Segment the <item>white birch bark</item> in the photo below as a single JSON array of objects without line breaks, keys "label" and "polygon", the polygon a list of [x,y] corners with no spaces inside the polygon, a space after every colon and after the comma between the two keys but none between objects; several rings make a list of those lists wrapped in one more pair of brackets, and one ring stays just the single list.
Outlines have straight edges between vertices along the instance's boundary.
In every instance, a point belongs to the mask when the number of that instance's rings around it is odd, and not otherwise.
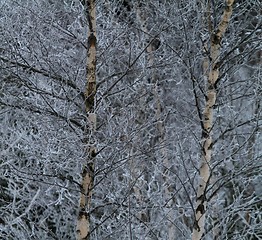
[{"label": "white birch bark", "polygon": [[80,203],[80,208],[78,216],[77,227],[76,229],[77,233],[77,240],[86,240],[90,239],[90,212],[91,200],[94,182],[94,162],[96,154],[96,149],[94,143],[92,139],[96,128],[95,98],[96,92],[96,21],[95,4],[95,0],[88,0],[84,2],[85,6],[89,30],[88,33],[87,63],[87,84],[85,94],[85,105],[88,122],[87,130],[85,134],[87,148],[86,150],[87,158],[86,162],[83,167],[82,176],[81,188]]},{"label": "white birch bark", "polygon": [[211,35],[210,46],[210,58],[209,67],[204,61],[204,71],[208,71],[207,88],[207,98],[203,115],[203,119],[202,139],[203,143],[202,148],[202,155],[199,172],[199,181],[197,191],[197,199],[195,213],[195,220],[192,237],[192,240],[199,240],[203,238],[205,231],[205,222],[207,207],[207,199],[206,192],[211,176],[210,166],[211,162],[212,146],[212,137],[213,115],[213,110],[216,100],[216,96],[217,94],[215,86],[217,82],[219,74],[219,62],[221,43],[222,38],[228,26],[229,21],[232,13],[232,6],[235,0],[227,0],[225,9],[221,20],[215,32]]}]

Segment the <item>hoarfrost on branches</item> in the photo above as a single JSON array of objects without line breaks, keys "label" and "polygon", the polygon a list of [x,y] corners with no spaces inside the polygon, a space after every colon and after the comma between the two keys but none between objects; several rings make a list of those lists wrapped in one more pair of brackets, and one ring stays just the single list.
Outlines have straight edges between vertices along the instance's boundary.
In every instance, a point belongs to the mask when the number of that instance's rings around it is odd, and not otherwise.
[{"label": "hoarfrost on branches", "polygon": [[[91,239],[191,239],[195,220],[197,181],[200,166],[199,162],[204,153],[202,144],[206,133],[203,129],[203,111],[208,100],[208,91],[215,90],[216,100],[213,105],[212,143],[209,147],[212,151],[209,167],[211,174],[205,193],[207,204],[204,239],[214,239],[216,235],[223,239],[262,239],[260,227],[261,217],[261,122],[261,24],[258,1],[236,1],[228,27],[219,46],[220,50],[219,61],[216,66],[220,71],[215,86],[208,86],[206,80],[214,60],[210,57],[212,34],[217,27],[225,9],[225,1],[190,2],[186,1],[96,1],[97,25],[97,57],[96,66],[97,86],[94,112],[97,116],[96,132],[92,135],[85,134],[92,128],[89,115],[85,111],[86,70],[88,42],[88,23],[85,14],[84,1],[29,1],[7,0],[0,3],[1,12],[0,39],[0,192],[0,235],[6,239],[74,239],[79,201],[82,166],[86,163],[88,146],[96,145],[94,183],[90,215],[91,223]],[[206,59],[210,65],[204,66]]]}]

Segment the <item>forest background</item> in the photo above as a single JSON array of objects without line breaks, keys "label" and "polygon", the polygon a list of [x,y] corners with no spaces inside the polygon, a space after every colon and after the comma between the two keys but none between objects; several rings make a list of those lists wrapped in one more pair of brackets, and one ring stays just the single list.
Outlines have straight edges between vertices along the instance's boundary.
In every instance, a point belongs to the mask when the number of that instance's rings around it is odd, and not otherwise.
[{"label": "forest background", "polygon": [[261,164],[261,95],[262,91],[261,62],[261,2],[257,0],[190,0],[153,0],[149,1],[107,0],[86,1],[70,0],[0,0],[0,140],[0,239],[76,239],[141,239],[145,240],[166,239],[242,239],[251,240],[262,239],[261,220]]}]

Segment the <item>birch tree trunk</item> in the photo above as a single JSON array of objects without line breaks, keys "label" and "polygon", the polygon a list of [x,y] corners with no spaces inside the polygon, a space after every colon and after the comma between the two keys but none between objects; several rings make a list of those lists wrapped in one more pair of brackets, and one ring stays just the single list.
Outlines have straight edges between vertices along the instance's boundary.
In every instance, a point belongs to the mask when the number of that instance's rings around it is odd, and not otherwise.
[{"label": "birch tree trunk", "polygon": [[173,221],[175,214],[173,207],[174,203],[174,199],[170,200],[172,195],[172,190],[170,186],[169,175],[169,170],[171,165],[168,159],[168,151],[166,146],[165,127],[161,119],[163,114],[162,110],[161,101],[160,97],[158,93],[159,89],[159,80],[157,74],[155,66],[154,68],[155,60],[154,52],[156,49],[156,43],[161,41],[157,38],[150,38],[150,33],[147,22],[148,21],[148,17],[145,11],[142,11],[138,5],[137,10],[137,16],[139,21],[141,25],[141,30],[144,32],[149,43],[146,50],[147,54],[146,62],[148,63],[148,66],[152,68],[149,78],[152,85],[154,85],[153,90],[154,99],[155,103],[155,118],[157,119],[156,124],[156,132],[158,148],[157,148],[160,153],[160,157],[163,167],[162,172],[163,182],[165,186],[164,190],[165,198],[168,201],[166,205],[167,209],[169,209],[166,217],[168,220],[168,233],[167,231],[168,240],[174,239],[176,231]]},{"label": "birch tree trunk", "polygon": [[94,137],[94,133],[96,129],[95,97],[96,93],[96,23],[95,4],[95,0],[88,0],[84,2],[85,6],[88,25],[88,36],[87,59],[87,84],[85,94],[85,105],[88,122],[85,139],[85,143],[87,147],[86,151],[87,157],[86,163],[84,164],[82,172],[81,192],[80,199],[80,209],[78,214],[77,229],[77,240],[86,240],[90,239],[90,209],[92,193],[94,182],[94,163],[96,152]]},{"label": "birch tree trunk", "polygon": [[[137,183],[133,188],[134,192],[139,204],[141,205],[145,205],[145,196],[143,196],[143,194],[141,190],[145,188],[145,182],[142,182],[139,178],[137,182]],[[142,13],[139,6],[141,4],[139,0],[138,2],[135,6],[136,13],[136,17],[141,27],[141,30],[145,33],[147,33],[147,25],[146,21],[145,14]],[[139,168],[133,164],[132,170],[134,178],[138,178],[136,177],[141,174],[140,171],[143,172],[144,178],[148,185],[147,179],[148,181],[148,173],[145,169],[145,164],[139,165]],[[149,212],[143,209],[142,209],[137,216],[140,219],[144,222],[149,222],[150,216]],[[145,95],[145,97],[141,98],[140,102],[140,106],[144,106],[146,108],[148,101],[145,90],[144,89],[143,95]],[[142,48],[144,49],[145,48],[144,44],[142,44]],[[145,63],[146,63],[148,59],[146,57],[145,59]],[[143,115],[143,111],[138,114]],[[140,136],[140,140],[142,141],[142,136]],[[142,35],[140,39],[143,39]],[[140,41],[143,42],[143,40]],[[142,230],[141,233],[142,235]]]},{"label": "birch tree trunk", "polygon": [[[207,87],[207,95],[206,102],[203,114],[202,137],[202,155],[199,172],[199,181],[197,191],[197,199],[195,211],[195,219],[192,237],[192,240],[198,240],[202,239],[205,231],[205,222],[207,206],[207,198],[206,193],[207,189],[211,176],[210,163],[211,165],[212,143],[213,112],[213,110],[216,100],[216,94],[217,96],[216,86],[219,74],[219,67],[221,63],[219,61],[221,44],[222,38],[228,26],[229,21],[232,13],[232,6],[235,0],[227,0],[223,15],[221,20],[216,30],[212,34],[210,40],[210,53],[209,55],[210,59],[208,64],[204,59],[204,71],[208,72]],[[207,53],[207,47],[205,47],[205,52]]]}]

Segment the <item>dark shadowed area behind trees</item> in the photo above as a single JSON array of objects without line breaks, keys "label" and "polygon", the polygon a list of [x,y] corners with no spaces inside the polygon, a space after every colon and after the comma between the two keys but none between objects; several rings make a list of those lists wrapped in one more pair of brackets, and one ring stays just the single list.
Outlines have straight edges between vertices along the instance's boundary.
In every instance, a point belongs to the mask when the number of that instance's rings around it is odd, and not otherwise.
[{"label": "dark shadowed area behind trees", "polygon": [[[161,1],[96,0],[93,8],[92,0],[85,1],[71,0],[58,1],[52,0],[0,0],[0,208],[0,238],[9,240],[50,239],[128,240],[186,239],[234,239],[253,240],[262,239],[261,220],[261,164],[261,126],[262,122],[261,113],[261,1],[222,0],[188,1],[169,0]],[[79,208],[80,196],[86,200],[82,214]],[[81,238],[76,229],[88,234],[87,238]],[[83,179],[89,187],[84,191]],[[82,223],[79,216],[87,217]],[[96,17],[89,17],[93,10]]]}]

